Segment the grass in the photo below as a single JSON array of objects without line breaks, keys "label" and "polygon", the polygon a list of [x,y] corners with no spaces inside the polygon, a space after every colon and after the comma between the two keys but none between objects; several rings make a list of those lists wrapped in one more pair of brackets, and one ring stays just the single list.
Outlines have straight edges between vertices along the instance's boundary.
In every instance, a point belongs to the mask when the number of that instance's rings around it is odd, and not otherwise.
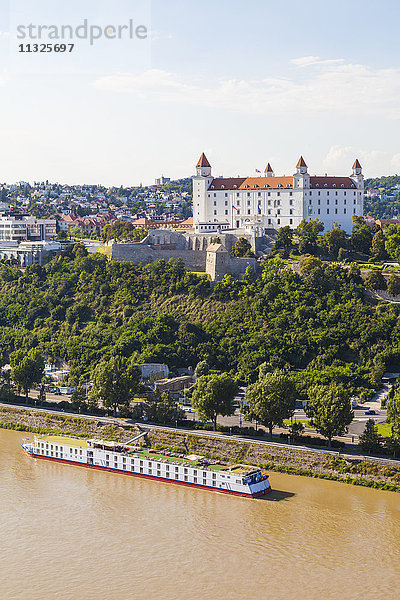
[{"label": "grass", "polygon": [[294,419],[292,423],[290,419],[285,419],[284,422],[284,424],[289,426],[293,423],[297,422],[301,423],[306,427],[312,427],[311,423],[309,420],[299,419]]},{"label": "grass", "polygon": [[390,424],[386,422],[382,422],[382,423],[377,424],[378,434],[385,437],[389,437],[391,434],[391,426]]}]

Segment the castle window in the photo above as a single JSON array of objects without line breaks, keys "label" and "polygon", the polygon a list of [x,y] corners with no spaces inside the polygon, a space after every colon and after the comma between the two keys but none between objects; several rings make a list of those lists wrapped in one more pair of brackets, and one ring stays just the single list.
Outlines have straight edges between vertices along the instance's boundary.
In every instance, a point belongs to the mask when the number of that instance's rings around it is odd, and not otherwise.
[{"label": "castle window", "polygon": [[213,185],[212,184],[211,189],[215,189],[215,186]]},{"label": "castle window", "polygon": [[237,193],[236,196],[239,197],[240,197],[240,193]]},{"label": "castle window", "polygon": [[338,210],[336,207],[335,209],[335,213],[337,216],[338,212]]},{"label": "castle window", "polygon": [[225,215],[228,215],[228,210],[225,210]]},{"label": "castle window", "polygon": [[293,202],[292,198],[289,202],[289,205],[292,206],[293,206]]},{"label": "castle window", "polygon": [[271,209],[268,209],[268,215],[271,215]]},{"label": "castle window", "polygon": [[269,186],[270,185],[266,184],[265,183],[264,188],[268,188]]},{"label": "castle window", "polygon": [[338,194],[337,190],[335,193],[336,197]]},{"label": "castle window", "polygon": [[229,194],[225,193],[225,197],[228,197],[228,195]]},{"label": "castle window", "polygon": [[342,182],[341,187],[344,188],[344,184]]},{"label": "castle window", "polygon": [[214,197],[216,197],[216,193],[214,193]]},{"label": "castle window", "polygon": [[329,205],[329,199],[327,199],[327,205]]},{"label": "castle window", "polygon": [[336,186],[335,182],[332,186],[334,189]]},{"label": "castle window", "polygon": [[255,190],[258,186],[257,185],[253,185],[253,187]]},{"label": "castle window", "polygon": [[290,209],[290,215],[294,214],[293,213],[293,209]]},{"label": "castle window", "polygon": [[319,183],[318,184],[317,182],[316,187],[319,187]]},{"label": "castle window", "polygon": [[282,184],[278,184],[277,187],[280,188],[282,187]]},{"label": "castle window", "polygon": [[247,209],[249,210],[247,211],[249,216],[251,213],[250,209]]},{"label": "castle window", "polygon": [[344,192],[344,196],[346,196],[347,192],[345,190]]},{"label": "castle window", "polygon": [[291,217],[289,220],[290,225],[291,224],[293,224],[293,220]]},{"label": "castle window", "polygon": [[280,209],[278,209],[277,212],[278,215],[280,215]]},{"label": "castle window", "polygon": [[268,224],[271,224],[272,221],[270,220],[272,219],[268,219]]},{"label": "castle window", "polygon": [[320,205],[321,201],[320,203],[320,198],[318,198],[318,205]]},{"label": "castle window", "polygon": [[311,197],[309,200],[309,205],[313,204],[312,203]]},{"label": "castle window", "polygon": [[346,214],[346,208],[344,208],[344,214]]},{"label": "castle window", "polygon": [[345,206],[346,204],[346,200],[345,198],[343,202],[344,204]]},{"label": "castle window", "polygon": [[221,189],[224,189],[226,187],[223,185],[221,185]]},{"label": "castle window", "polygon": [[293,192],[291,192],[290,191],[289,196],[292,196],[293,194]]},{"label": "castle window", "polygon": [[224,206],[227,206],[228,202],[226,200],[224,204],[226,205]]},{"label": "castle window", "polygon": [[214,206],[216,206],[216,201],[214,201]]},{"label": "castle window", "polygon": [[339,204],[338,203],[338,201],[336,198],[335,200],[335,205]]},{"label": "castle window", "polygon": [[277,192],[277,196],[280,196],[280,192]]},{"label": "castle window", "polygon": [[247,189],[249,186],[247,184],[243,187]]},{"label": "castle window", "polygon": [[280,224],[280,218],[277,219],[277,224]]},{"label": "castle window", "polygon": [[248,207],[249,205],[250,207],[250,203],[251,203],[249,199],[247,202]]},{"label": "castle window", "polygon": [[356,199],[354,199],[353,204],[356,204]]},{"label": "castle window", "polygon": [[327,183],[326,184],[325,182],[324,187],[327,187]]},{"label": "castle window", "polygon": [[286,187],[289,188],[291,187],[290,184],[287,184]]},{"label": "castle window", "polygon": [[268,197],[270,197],[271,193],[272,192],[268,192]]},{"label": "castle window", "polygon": [[318,192],[318,196],[320,196],[321,192],[319,190]]},{"label": "castle window", "polygon": [[355,207],[353,210],[353,214],[356,214],[356,210]]},{"label": "castle window", "polygon": [[261,192],[258,192],[258,197],[262,196],[261,195]]},{"label": "castle window", "polygon": [[214,215],[217,215],[217,211],[215,209],[214,211]]},{"label": "castle window", "polygon": [[319,216],[321,212],[319,208],[318,210],[318,214]]},{"label": "castle window", "polygon": [[236,189],[237,187],[236,183],[235,185],[234,183],[233,188]]},{"label": "castle window", "polygon": [[326,213],[327,211],[327,215],[329,215],[329,209],[328,207]]},{"label": "castle window", "polygon": [[247,196],[248,197],[252,196],[251,195],[248,191]]}]

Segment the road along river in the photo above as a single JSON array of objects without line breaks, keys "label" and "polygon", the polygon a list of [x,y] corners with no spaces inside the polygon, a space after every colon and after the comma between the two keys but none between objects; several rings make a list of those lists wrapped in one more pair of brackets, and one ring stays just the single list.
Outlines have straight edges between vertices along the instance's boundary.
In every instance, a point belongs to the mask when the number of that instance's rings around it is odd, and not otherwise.
[{"label": "road along river", "polygon": [[272,493],[265,499],[253,500],[115,474],[32,459],[21,452],[20,443],[26,434],[0,429],[0,599],[5,600],[137,600],[236,600],[261,598],[318,600],[323,599],[373,600],[397,598],[400,569],[400,494],[271,472]]}]

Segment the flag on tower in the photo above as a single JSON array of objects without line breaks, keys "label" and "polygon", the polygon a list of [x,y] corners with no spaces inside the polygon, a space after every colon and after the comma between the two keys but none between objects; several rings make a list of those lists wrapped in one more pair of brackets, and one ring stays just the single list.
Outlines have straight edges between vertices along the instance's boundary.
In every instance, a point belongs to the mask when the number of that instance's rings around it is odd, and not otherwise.
[{"label": "flag on tower", "polygon": [[256,174],[257,173],[261,173],[261,171],[257,169],[255,169]]},{"label": "flag on tower", "polygon": [[237,209],[233,204],[232,207],[234,210],[238,210]]}]

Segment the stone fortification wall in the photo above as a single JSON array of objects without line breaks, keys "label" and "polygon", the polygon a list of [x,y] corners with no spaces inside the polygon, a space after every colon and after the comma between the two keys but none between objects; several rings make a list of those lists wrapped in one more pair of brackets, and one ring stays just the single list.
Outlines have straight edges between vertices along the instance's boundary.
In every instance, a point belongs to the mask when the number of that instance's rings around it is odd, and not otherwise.
[{"label": "stone fortification wall", "polygon": [[205,271],[206,263],[206,251],[202,252],[191,250],[167,249],[165,247],[156,249],[152,246],[141,243],[126,243],[122,244],[112,244],[110,253],[108,254],[111,259],[123,261],[131,261],[137,264],[141,263],[145,264],[149,264],[161,259],[167,260],[182,258],[187,270],[196,271]]}]

